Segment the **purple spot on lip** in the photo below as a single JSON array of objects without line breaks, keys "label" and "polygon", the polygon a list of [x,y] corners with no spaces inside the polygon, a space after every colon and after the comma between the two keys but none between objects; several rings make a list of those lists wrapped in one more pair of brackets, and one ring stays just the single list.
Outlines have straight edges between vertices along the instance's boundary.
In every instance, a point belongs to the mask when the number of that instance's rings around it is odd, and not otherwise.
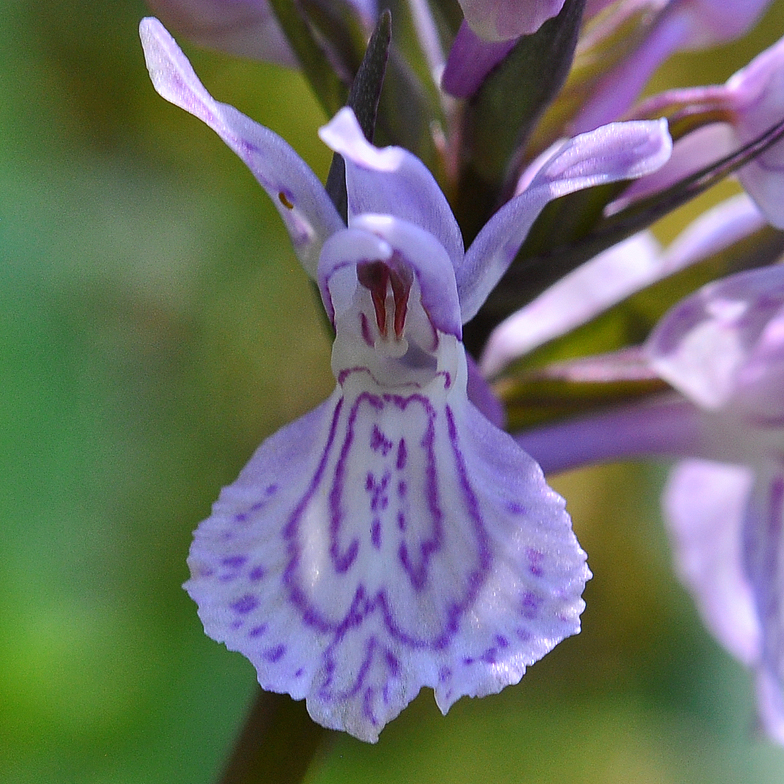
[{"label": "purple spot on lip", "polygon": [[304,672],[304,668],[300,668],[295,672],[294,676],[295,678],[299,678],[303,676]]},{"label": "purple spot on lip", "polygon": [[442,667],[439,671],[438,677],[440,683],[444,683],[452,677],[452,672],[450,668],[446,667]]},{"label": "purple spot on lip", "polygon": [[258,600],[254,595],[246,594],[238,600],[232,603],[230,606],[234,611],[240,614],[248,614],[258,606]]},{"label": "purple spot on lip", "polygon": [[506,504],[507,511],[513,514],[525,514],[527,510],[525,506],[516,502],[510,502]]},{"label": "purple spot on lip", "polygon": [[380,549],[381,545],[381,525],[380,520],[377,518],[373,520],[371,528],[371,540],[373,545],[376,549]]},{"label": "purple spot on lip", "polygon": [[539,609],[542,603],[542,599],[532,592],[526,592],[523,597],[521,610],[524,617],[530,620],[535,619],[538,615]]},{"label": "purple spot on lip", "polygon": [[266,623],[255,627],[251,629],[247,636],[253,638],[261,636],[266,632],[268,626]]},{"label": "purple spot on lip", "polygon": [[544,560],[544,555],[541,551],[530,548],[526,552],[529,565],[529,571],[533,576],[540,577],[543,573],[542,564]]},{"label": "purple spot on lip", "polygon": [[233,556],[222,559],[221,564],[224,566],[234,569],[239,569],[247,560],[247,556],[238,555],[237,556]]},{"label": "purple spot on lip", "polygon": [[263,658],[272,663],[276,663],[282,659],[286,652],[286,646],[281,644],[266,650],[262,654]]},{"label": "purple spot on lip", "polygon": [[252,569],[248,575],[248,580],[255,582],[262,579],[265,574],[265,569],[261,566],[257,566]]},{"label": "purple spot on lip", "polygon": [[381,452],[382,456],[386,456],[392,448],[393,444],[378,427],[377,425],[374,425],[371,436],[371,441],[370,445],[372,450]]}]

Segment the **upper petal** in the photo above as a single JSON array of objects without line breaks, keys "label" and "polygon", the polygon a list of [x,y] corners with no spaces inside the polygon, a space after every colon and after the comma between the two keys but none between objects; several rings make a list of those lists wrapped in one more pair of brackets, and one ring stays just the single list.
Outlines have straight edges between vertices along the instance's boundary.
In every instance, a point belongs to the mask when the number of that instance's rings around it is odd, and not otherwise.
[{"label": "upper petal", "polygon": [[215,131],[232,150],[240,157],[272,199],[287,228],[298,256],[306,271],[314,278],[322,243],[344,224],[318,179],[307,165],[281,137],[253,121],[229,105],[216,102],[202,85],[183,53],[157,19],[149,17],[141,21],[140,33],[148,69],[155,88],[161,96],[199,118]]},{"label": "upper petal", "polygon": [[558,15],[565,0],[459,0],[468,23],[477,35],[487,41],[503,41],[534,33],[548,19]]},{"label": "upper petal", "polygon": [[533,222],[549,201],[575,191],[613,181],[636,178],[655,170],[664,164],[670,155],[672,144],[665,120],[610,124],[579,136],[564,144],[537,172],[526,189],[503,206],[482,229],[466,253],[464,262],[455,270],[464,323],[472,318],[508,268],[521,246]]},{"label": "upper petal", "polygon": [[432,234],[446,250],[455,265],[463,258],[463,244],[461,232],[445,196],[427,167],[413,154],[401,147],[377,148],[367,141],[351,109],[344,108],[326,125],[320,129],[319,136],[332,150],[342,155],[346,162],[346,182],[348,194],[349,220],[364,213],[371,213],[395,216],[416,225]]}]

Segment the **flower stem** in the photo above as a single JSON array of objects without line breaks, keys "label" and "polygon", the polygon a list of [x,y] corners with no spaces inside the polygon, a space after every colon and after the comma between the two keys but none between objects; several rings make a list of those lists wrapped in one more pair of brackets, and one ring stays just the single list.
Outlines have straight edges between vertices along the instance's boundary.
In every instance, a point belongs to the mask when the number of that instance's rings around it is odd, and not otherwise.
[{"label": "flower stem", "polygon": [[323,728],[313,722],[307,714],[304,702],[291,700],[288,696],[266,692],[258,689],[254,702],[218,784],[295,784],[302,781],[326,733]]}]

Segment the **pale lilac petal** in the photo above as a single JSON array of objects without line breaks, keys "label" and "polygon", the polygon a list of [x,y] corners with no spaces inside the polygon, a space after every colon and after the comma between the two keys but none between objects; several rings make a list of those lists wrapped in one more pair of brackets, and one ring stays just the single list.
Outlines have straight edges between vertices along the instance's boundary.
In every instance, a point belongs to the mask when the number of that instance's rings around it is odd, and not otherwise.
[{"label": "pale lilac petal", "polygon": [[321,139],[334,151],[342,155],[346,162],[346,179],[350,217],[368,213],[394,216],[414,224],[431,233],[447,251],[454,264],[463,256],[462,235],[446,198],[429,170],[415,155],[400,147],[377,148],[366,140],[352,111],[344,107],[319,133]]},{"label": "pale lilac petal", "polygon": [[699,405],[711,410],[723,409],[732,404],[733,411],[758,419],[779,420],[784,416],[784,397],[780,394],[784,381],[784,266],[773,266],[733,275],[707,285],[671,309],[657,325],[646,345],[652,365],[660,376]]},{"label": "pale lilac petal", "polygon": [[675,184],[681,180],[714,163],[740,147],[734,132],[729,125],[722,123],[715,123],[702,127],[679,139],[674,143],[671,156],[667,163],[658,170],[635,181],[624,191],[621,197],[610,203],[606,209],[606,214],[611,215],[641,199],[658,193]]},{"label": "pale lilac petal", "polygon": [[628,296],[659,280],[713,255],[762,228],[766,222],[756,205],[746,194],[739,194],[708,210],[687,227],[664,252],[650,233],[638,234],[600,254],[560,280],[529,304],[505,320],[491,334],[481,358],[482,371],[489,376],[495,374],[510,362],[524,355],[540,345],[581,325]]},{"label": "pale lilac petal", "polygon": [[641,288],[661,277],[661,248],[651,233],[645,232],[634,236],[600,254],[561,279],[529,304],[505,320],[491,333],[481,358],[481,369],[486,376],[495,375],[509,363],[541,345],[574,329]]},{"label": "pale lilac petal", "polygon": [[453,96],[461,98],[469,97],[477,90],[491,70],[504,59],[516,43],[515,39],[504,41],[487,41],[479,37],[464,20],[459,29],[449,53],[441,79],[442,88]]},{"label": "pale lilac petal", "polygon": [[594,464],[648,458],[652,456],[681,457],[692,455],[701,447],[703,422],[700,410],[682,399],[660,399],[600,412],[595,414],[526,430],[515,434],[515,440],[527,453],[531,455],[548,475]]},{"label": "pale lilac petal", "polygon": [[[739,146],[749,142],[784,119],[784,38],[761,54],[746,67],[731,77],[726,86],[729,94],[734,100],[735,118],[733,124]],[[778,228],[784,228],[784,142],[780,141],[757,157],[739,171],[738,176],[745,188],[756,201],[770,222]]]},{"label": "pale lilac petal", "polygon": [[457,282],[464,322],[472,318],[508,268],[517,253],[534,221],[546,204],[553,199],[581,189],[615,181],[636,178],[655,170],[664,164],[670,155],[672,144],[665,120],[611,124],[577,137],[566,143],[540,168],[525,191],[512,199],[498,211],[482,229],[467,252],[464,261],[456,269]]},{"label": "pale lilac petal", "polygon": [[633,104],[659,65],[685,45],[689,38],[690,28],[688,21],[678,14],[669,14],[654,26],[639,48],[628,56],[606,74],[593,89],[570,126],[573,133],[585,132],[621,118]]},{"label": "pale lilac petal", "polygon": [[745,194],[738,194],[705,211],[686,228],[665,251],[663,264],[668,274],[680,270],[720,252],[763,228],[766,223],[756,204]]},{"label": "pale lilac petal", "polygon": [[140,32],[148,69],[154,85],[161,96],[199,118],[215,131],[232,150],[240,157],[272,199],[287,228],[300,261],[311,276],[315,276],[321,246],[328,236],[343,227],[343,223],[321,184],[311,170],[285,141],[271,131],[259,125],[229,105],[216,102],[206,91],[178,46],[156,18],[147,18],[141,21]]},{"label": "pale lilac petal", "polygon": [[162,0],[148,0],[148,5],[170,30],[200,45],[237,55],[272,62],[291,67],[297,67],[297,61],[266,0]]},{"label": "pale lilac petal", "polygon": [[753,471],[747,467],[702,460],[688,460],[680,463],[672,470],[663,495],[663,508],[673,544],[676,567],[681,579],[691,592],[705,624],[714,635],[735,657],[748,666],[756,664],[761,653],[761,633],[751,586],[745,572],[743,560],[742,529],[747,504],[754,481]]},{"label": "pale lilac petal", "polygon": [[502,41],[533,33],[548,19],[558,15],[565,0],[459,0],[468,23],[477,35],[488,41]]},{"label": "pale lilac petal", "polygon": [[752,586],[762,635],[758,685],[761,689],[761,714],[767,730],[780,741],[784,740],[782,729],[784,677],[784,569],[784,474],[780,461],[767,463],[759,472],[746,514],[743,542],[745,553],[745,568]]},{"label": "pale lilac petal", "polygon": [[735,39],[746,34],[757,22],[772,0],[675,0],[671,0],[674,12],[686,19],[691,32],[685,48],[692,49],[702,49]]},{"label": "pale lilac petal", "polygon": [[582,589],[590,575],[560,497],[547,487],[538,465],[468,402],[466,354],[456,335],[441,330],[442,323],[459,331],[460,321],[451,259],[430,233],[392,216],[364,215],[326,241],[319,265],[319,282],[337,332],[331,361],[338,385],[332,397],[317,410],[277,433],[262,445],[235,483],[223,491],[210,518],[199,526],[189,560],[193,577],[185,586],[198,603],[206,631],[253,661],[262,687],[304,699],[314,720],[370,742],[427,685],[444,712],[461,696],[491,694],[519,680],[526,668],[579,627]]}]

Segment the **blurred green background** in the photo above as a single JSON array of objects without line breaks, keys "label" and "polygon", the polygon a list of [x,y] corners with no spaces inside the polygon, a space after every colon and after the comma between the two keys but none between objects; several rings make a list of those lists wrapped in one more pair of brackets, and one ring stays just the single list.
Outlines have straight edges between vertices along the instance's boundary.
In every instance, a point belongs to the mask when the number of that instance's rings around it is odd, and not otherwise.
[{"label": "blurred green background", "polygon": [[[243,166],[206,127],[156,96],[147,78],[135,28],[146,10],[140,1],[70,3],[63,0],[1,0],[0,5],[0,275],[0,462],[0,781],[10,784],[206,784],[213,782],[253,695],[255,679],[249,663],[203,636],[195,608],[182,590],[191,531],[266,434],[317,404],[330,390],[329,347],[318,307],[271,205]],[[657,504],[664,468],[614,466],[558,478],[592,568],[582,635],[566,641],[527,674],[522,684],[486,700],[463,700],[443,719],[427,692],[371,746],[331,734],[309,772],[307,782],[592,782],[596,784],[782,782],[784,752],[760,739],[755,728],[751,679],[707,635],[672,572]],[[211,92],[285,136],[322,177],[330,157],[314,135],[323,119],[297,74],[196,49],[184,46]],[[658,83],[721,81],[784,30],[784,3],[776,1],[766,22],[745,42],[710,55],[681,57]]]}]

